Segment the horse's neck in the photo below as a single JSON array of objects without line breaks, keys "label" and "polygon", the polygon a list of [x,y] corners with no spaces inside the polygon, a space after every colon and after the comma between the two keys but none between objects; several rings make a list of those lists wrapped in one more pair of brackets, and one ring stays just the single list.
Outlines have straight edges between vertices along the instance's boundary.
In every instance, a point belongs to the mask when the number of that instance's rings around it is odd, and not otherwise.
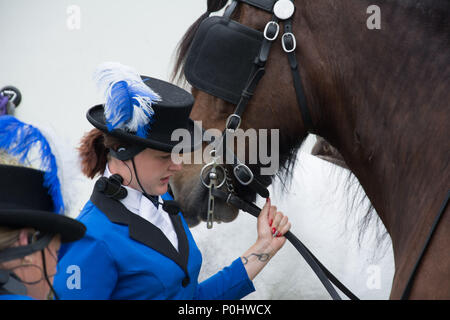
[{"label": "horse's neck", "polygon": [[[394,250],[398,258],[415,241],[422,242],[447,192],[449,178],[448,163],[449,154],[448,125],[448,93],[445,89],[450,71],[446,62],[449,53],[438,49],[443,44],[439,38],[434,39],[420,28],[420,21],[409,21],[400,12],[382,11],[382,30],[368,30],[363,17],[367,17],[364,1],[334,2],[333,9],[337,12],[346,7],[345,18],[336,16],[334,23],[330,23],[330,10],[325,17],[321,12],[304,13],[305,21],[302,27],[308,27],[316,41],[313,51],[319,53],[317,59],[323,62],[324,79],[320,79],[320,69],[308,72],[315,86],[312,95],[312,107],[319,125],[318,132],[337,147],[358,179],[384,223],[393,240]],[[334,25],[333,31],[321,26],[321,16],[328,26]],[[305,9],[319,9],[319,5],[312,5]]]}]

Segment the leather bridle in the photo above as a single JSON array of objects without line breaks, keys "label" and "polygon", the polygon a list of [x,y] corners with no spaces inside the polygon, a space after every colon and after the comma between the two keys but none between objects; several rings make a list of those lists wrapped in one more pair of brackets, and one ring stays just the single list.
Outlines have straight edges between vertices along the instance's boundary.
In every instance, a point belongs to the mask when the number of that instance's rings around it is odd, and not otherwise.
[{"label": "leather bridle", "polygon": [[[218,153],[232,154],[234,160],[232,164],[234,176],[241,185],[250,187],[263,198],[269,197],[269,192],[266,187],[269,183],[259,181],[247,165],[239,161],[233,151],[228,149],[226,142],[227,134],[233,133],[239,128],[243,114],[258,84],[265,72],[265,65],[268,59],[272,44],[277,39],[280,29],[279,23],[281,19],[273,12],[272,18],[266,25],[264,32],[264,38],[258,55],[255,59],[252,72],[234,112],[228,117],[225,128],[220,138],[210,142],[214,145],[211,155],[214,160],[204,166],[200,174],[203,185],[209,189],[207,227],[212,228],[214,217],[214,204],[216,197],[239,209],[258,217],[261,210],[255,204],[245,201],[235,194],[227,169],[218,163]],[[311,132],[313,128],[312,122],[298,67],[297,59],[295,54],[296,42],[292,27],[292,20],[291,16],[284,20],[284,33],[281,38],[283,50],[287,55],[293,78],[296,95],[304,125],[307,131]],[[337,279],[311,252],[297,237],[288,231],[284,236],[292,243],[315,273],[333,299],[342,300],[332,283],[351,299],[358,300],[358,298]],[[236,8],[239,1],[253,5],[257,4],[258,0],[234,0],[223,15],[228,18]],[[218,170],[222,171],[223,181],[218,181]],[[227,187],[227,192],[219,190],[225,183]],[[208,176],[203,174],[209,169]]]},{"label": "leather bridle", "polygon": [[[227,134],[234,133],[240,127],[242,116],[259,82],[265,74],[265,66],[269,56],[272,45],[278,37],[280,32],[280,17],[271,9],[273,15],[271,20],[267,23],[264,32],[264,38],[259,53],[255,58],[253,68],[239,101],[234,111],[228,118],[220,139],[215,142],[215,146],[212,154],[213,161],[204,166],[201,173],[202,183],[210,189],[209,195],[207,221],[207,227],[211,229],[213,220],[214,208],[214,195],[212,190],[221,186],[225,181],[229,180],[228,171],[217,163],[217,154],[221,151],[225,151],[227,155],[231,153],[233,160],[231,164],[233,168],[234,177],[241,185],[249,187],[262,197],[267,198],[270,194],[266,187],[271,182],[270,178],[262,177],[258,177],[252,172],[250,168],[239,160],[233,151],[229,150],[226,145],[226,138]],[[308,132],[312,132],[313,126],[307,102],[298,68],[297,58],[295,54],[296,44],[296,40],[292,28],[292,15],[284,19],[284,32],[281,38],[283,50],[287,55],[293,79],[298,104],[302,117],[305,128]],[[252,0],[234,0],[227,9],[224,16],[229,18],[236,9],[239,3],[242,2],[255,6],[262,1]],[[224,178],[222,182],[218,183],[216,170],[222,170]],[[209,180],[204,178],[203,172],[211,166]],[[292,3],[291,0],[280,0],[286,2]],[[227,197],[231,196],[231,191]]]}]

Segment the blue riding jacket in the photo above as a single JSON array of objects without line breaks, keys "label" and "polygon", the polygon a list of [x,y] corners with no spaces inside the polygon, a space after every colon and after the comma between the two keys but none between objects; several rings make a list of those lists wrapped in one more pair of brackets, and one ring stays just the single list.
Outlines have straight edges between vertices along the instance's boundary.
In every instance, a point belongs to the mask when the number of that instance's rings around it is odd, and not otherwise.
[{"label": "blue riding jacket", "polygon": [[[178,237],[178,252],[173,246],[160,229],[138,215],[131,212],[119,201],[107,197],[95,189],[92,195],[77,219],[85,224],[87,230],[85,235],[81,240],[61,246],[57,275],[54,281],[54,288],[61,299],[193,299],[240,299],[255,290],[239,257],[233,263],[205,281],[197,283],[202,261],[201,254],[181,213],[170,217]],[[161,197],[165,200],[171,200],[171,196],[167,193]]]}]

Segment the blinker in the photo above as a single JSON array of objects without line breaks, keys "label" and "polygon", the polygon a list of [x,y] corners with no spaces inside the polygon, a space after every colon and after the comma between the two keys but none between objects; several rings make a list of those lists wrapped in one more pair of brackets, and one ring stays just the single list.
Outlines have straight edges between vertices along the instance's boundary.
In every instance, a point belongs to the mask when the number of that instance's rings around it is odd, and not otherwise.
[{"label": "blinker", "polygon": [[[193,87],[231,103],[237,105],[245,88],[254,67],[254,59],[259,55],[264,37],[264,33],[225,17],[212,16],[204,20],[199,27],[190,48],[186,59],[185,70],[185,75],[187,80]],[[275,25],[269,27],[268,31],[273,37],[275,30]],[[229,72],[233,70],[236,72]]]}]

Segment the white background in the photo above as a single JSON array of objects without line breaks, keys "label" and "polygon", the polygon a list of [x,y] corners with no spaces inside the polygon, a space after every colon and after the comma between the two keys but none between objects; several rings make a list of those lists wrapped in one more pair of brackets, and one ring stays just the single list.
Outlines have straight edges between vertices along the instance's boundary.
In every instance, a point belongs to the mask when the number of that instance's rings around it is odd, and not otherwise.
[{"label": "white background", "polygon": [[[15,115],[23,121],[53,130],[65,146],[58,152],[66,156],[70,153],[62,150],[74,150],[83,134],[92,128],[85,118],[87,108],[101,102],[91,78],[94,68],[103,61],[116,61],[135,67],[140,73],[166,80],[170,77],[176,45],[188,28],[206,9],[206,0],[152,0],[112,1],[18,0],[12,1],[0,0],[0,86],[13,85],[19,88],[24,97]],[[357,244],[358,222],[364,211],[362,207],[351,208],[347,205],[356,188],[348,188],[346,172],[309,155],[314,138],[310,137],[300,153],[292,185],[288,191],[281,191],[277,184],[271,190],[273,203],[291,218],[292,230],[331,271],[362,299],[388,299],[393,275],[392,251],[389,239],[380,248],[374,239],[375,225],[371,225],[361,245]],[[328,299],[327,293],[289,242],[254,281],[257,290],[248,299]],[[200,278],[203,279],[229,264],[249,247],[256,238],[255,218],[242,213],[234,223],[217,225],[209,231],[203,223],[191,230],[203,254],[203,264]],[[69,215],[76,216],[90,195],[92,182],[80,176],[75,166],[70,166],[70,177],[63,182],[75,191],[70,195],[75,199]],[[80,29],[73,29],[73,11],[67,11],[73,4],[80,9]]]}]

